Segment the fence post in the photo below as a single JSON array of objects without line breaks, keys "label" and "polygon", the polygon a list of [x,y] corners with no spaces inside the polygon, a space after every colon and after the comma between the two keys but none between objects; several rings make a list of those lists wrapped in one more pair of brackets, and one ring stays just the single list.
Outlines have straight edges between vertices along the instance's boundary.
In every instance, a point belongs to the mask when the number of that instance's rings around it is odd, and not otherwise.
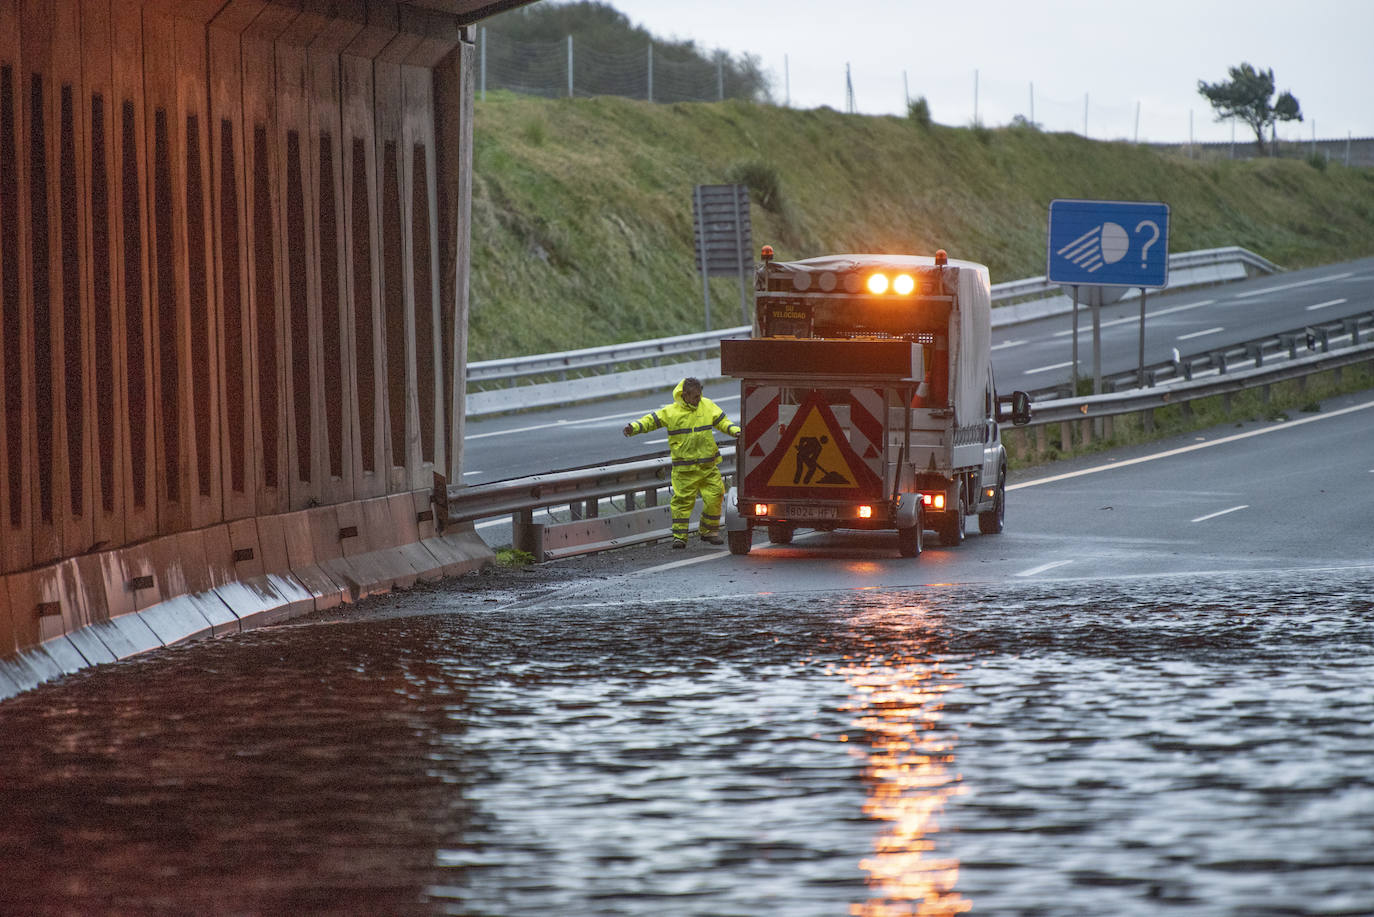
[{"label": "fence post", "polygon": [[653,103],[653,44],[651,40],[648,45],[647,60],[647,102]]},{"label": "fence post", "polygon": [[567,67],[568,89],[568,98],[574,98],[574,60],[573,35],[567,35]]},{"label": "fence post", "polygon": [[480,41],[480,67],[479,69],[480,97],[483,102],[486,102],[487,48],[487,29],[483,27],[479,29]]}]

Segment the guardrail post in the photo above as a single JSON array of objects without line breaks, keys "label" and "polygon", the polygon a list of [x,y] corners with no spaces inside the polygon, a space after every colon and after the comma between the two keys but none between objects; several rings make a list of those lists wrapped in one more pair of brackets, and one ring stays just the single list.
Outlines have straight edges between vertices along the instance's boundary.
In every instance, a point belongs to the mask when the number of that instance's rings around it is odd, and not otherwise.
[{"label": "guardrail post", "polygon": [[1290,359],[1296,359],[1297,353],[1297,335],[1281,335],[1280,342],[1282,347],[1286,347],[1288,351],[1288,355]]},{"label": "guardrail post", "polygon": [[1209,352],[1209,360],[1212,366],[1216,368],[1220,374],[1224,375],[1227,370],[1227,355],[1225,351],[1218,351]]},{"label": "guardrail post", "polygon": [[1246,354],[1247,358],[1252,360],[1255,368],[1261,368],[1263,364],[1263,349],[1261,345],[1257,343],[1250,343],[1246,345]]},{"label": "guardrail post", "polygon": [[1343,331],[1351,336],[1351,346],[1360,344],[1359,337],[1359,317],[1342,319]]},{"label": "guardrail post", "polygon": [[1141,412],[1142,416],[1142,427],[1145,433],[1149,434],[1153,432],[1154,428],[1154,409],[1150,408]]},{"label": "guardrail post", "polygon": [[545,525],[533,523],[533,509],[523,509],[512,515],[512,544],[515,549],[526,552],[533,556],[537,562],[541,562],[545,559],[544,538]]},{"label": "guardrail post", "polygon": [[1035,426],[1036,440],[1036,456],[1044,455],[1048,450],[1048,446],[1047,441],[1048,437],[1047,430],[1047,425],[1039,424]]},{"label": "guardrail post", "polygon": [[1061,424],[1061,451],[1067,453],[1071,451],[1072,447],[1072,423],[1064,420]]}]

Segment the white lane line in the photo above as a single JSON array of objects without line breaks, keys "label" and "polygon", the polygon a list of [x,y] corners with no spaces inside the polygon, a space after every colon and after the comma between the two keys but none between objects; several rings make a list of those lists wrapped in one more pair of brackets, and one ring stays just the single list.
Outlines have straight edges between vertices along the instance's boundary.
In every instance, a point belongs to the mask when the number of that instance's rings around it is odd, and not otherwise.
[{"label": "white lane line", "polygon": [[1193,524],[1201,522],[1249,508],[1249,505],[1241,505],[1198,517],[1190,520]]},{"label": "white lane line", "polygon": [[510,520],[507,518],[496,518],[475,523],[474,528],[479,529],[492,527],[498,525],[509,524]]},{"label": "white lane line", "polygon": [[1073,562],[1072,560],[1062,560],[1064,561],[1051,562],[1014,574],[1016,577],[1029,577],[1034,576],[1052,569],[1067,565]]},{"label": "white lane line", "polygon": [[1274,292],[1328,282],[1347,278],[1352,276],[1354,271],[1271,287],[1234,294],[1233,298],[1242,299]]},{"label": "white lane line", "polygon": [[463,472],[463,476],[472,476],[484,473],[480,471],[469,471],[467,472]]},{"label": "white lane line", "polygon": [[989,349],[996,351],[1000,350],[1025,344],[1027,342],[1023,340],[1018,340],[1014,341],[1008,341],[995,345]]},{"label": "white lane line", "polygon": [[[1147,319],[1189,310],[1213,304],[1216,302],[1213,298],[1201,301],[1153,311],[1147,312]],[[1139,323],[1139,315],[1116,319],[1101,323],[1101,328],[1130,323]],[[1054,336],[1059,337],[1073,334],[1073,328],[1066,330],[1055,332]],[[1084,334],[1085,328],[1081,325],[1079,330],[1080,334]],[[1090,330],[1090,323],[1086,323],[1088,332]]]},{"label": "white lane line", "polygon": [[729,555],[728,551],[711,551],[707,553],[635,571],[633,575],[637,577],[678,568],[717,559]]},{"label": "white lane line", "polygon": [[1161,452],[1064,473],[1006,486],[1006,490],[1010,491],[1064,480],[1170,457],[1292,428],[1341,416],[1358,411],[1374,408],[1374,400],[1326,413],[1316,414],[1267,427]]},{"label": "white lane line", "polygon": [[1346,303],[1348,301],[1345,297],[1336,299],[1316,304],[1305,307],[1305,311],[1313,311],[1329,307]]},{"label": "white lane line", "polygon": [[1047,366],[1027,370],[1022,374],[1030,375],[1065,368],[1072,365],[1072,361],[1068,361]]},{"label": "white lane line", "polygon": [[[633,421],[643,416],[647,412],[642,410],[630,411],[596,417],[576,420],[561,419],[554,421],[530,426],[465,435],[464,441],[474,440],[496,436],[523,433],[562,427],[591,424],[610,420],[623,421]],[[737,393],[710,399],[718,404],[727,401],[738,401],[740,397]]]},{"label": "white lane line", "polygon": [[1213,334],[1223,331],[1225,327],[1219,326],[1208,329],[1177,336],[1176,340],[1182,341]]}]

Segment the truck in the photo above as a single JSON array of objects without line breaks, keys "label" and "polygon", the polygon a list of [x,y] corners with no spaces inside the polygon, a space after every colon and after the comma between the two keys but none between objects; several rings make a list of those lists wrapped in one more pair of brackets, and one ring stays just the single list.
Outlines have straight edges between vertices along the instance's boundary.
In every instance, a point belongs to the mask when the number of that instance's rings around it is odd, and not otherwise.
[{"label": "truck", "polygon": [[991,363],[991,293],[988,268],[978,263],[949,259],[944,249],[931,256],[900,254],[836,254],[789,262],[775,261],[767,245],[755,278],[755,314],[751,337],[721,340],[721,374],[740,380],[741,401],[735,477],[724,504],[724,523],[731,553],[749,554],[755,529],[765,528],[771,544],[789,544],[796,530],[895,530],[899,555],[913,557],[921,554],[927,529],[949,547],[963,543],[968,515],[976,515],[980,533],[999,534],[1005,526],[1007,459],[1001,436],[1002,423],[1029,424],[1032,410],[1027,392],[998,396]]}]

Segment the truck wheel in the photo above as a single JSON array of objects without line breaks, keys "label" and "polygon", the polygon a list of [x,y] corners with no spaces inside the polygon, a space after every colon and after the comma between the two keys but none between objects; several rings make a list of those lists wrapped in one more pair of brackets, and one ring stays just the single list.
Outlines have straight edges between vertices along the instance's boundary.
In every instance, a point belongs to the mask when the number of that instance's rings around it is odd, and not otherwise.
[{"label": "truck wheel", "polygon": [[791,526],[781,523],[768,523],[768,536],[770,543],[783,545],[791,543],[793,539],[794,530]]},{"label": "truck wheel", "polygon": [[897,529],[897,535],[899,552],[902,557],[918,557],[923,551],[922,534],[922,524],[919,520],[915,526]]},{"label": "truck wheel", "polygon": [[752,531],[746,529],[742,531],[727,531],[727,536],[729,552],[734,555],[747,555],[750,551],[752,544]]},{"label": "truck wheel", "polygon": [[995,494],[995,501],[993,509],[978,514],[979,531],[983,534],[997,534],[1004,531],[1005,521],[1005,467],[999,471]]},{"label": "truck wheel", "polygon": [[939,531],[942,543],[947,546],[957,546],[964,541],[966,524],[965,493],[963,481],[960,479],[953,506],[947,509],[942,526]]}]

